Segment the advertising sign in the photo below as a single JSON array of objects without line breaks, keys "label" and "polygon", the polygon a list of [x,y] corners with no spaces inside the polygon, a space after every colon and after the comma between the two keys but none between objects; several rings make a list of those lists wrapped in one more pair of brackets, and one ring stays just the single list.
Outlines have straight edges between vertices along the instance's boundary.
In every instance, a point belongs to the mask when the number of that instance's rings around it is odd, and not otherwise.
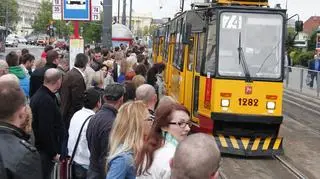
[{"label": "advertising sign", "polygon": [[83,21],[90,20],[90,0],[63,0],[63,20],[76,20]]},{"label": "advertising sign", "polygon": [[70,69],[72,69],[74,65],[75,59],[77,54],[82,53],[84,53],[84,40],[82,39],[70,39],[70,50],[69,61],[70,61],[69,65]]}]

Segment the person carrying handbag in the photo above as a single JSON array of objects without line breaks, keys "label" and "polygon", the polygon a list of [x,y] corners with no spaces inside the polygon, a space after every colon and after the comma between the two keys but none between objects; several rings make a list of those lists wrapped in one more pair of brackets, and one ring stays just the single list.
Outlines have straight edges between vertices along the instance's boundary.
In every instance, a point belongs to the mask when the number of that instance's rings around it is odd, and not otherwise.
[{"label": "person carrying handbag", "polygon": [[87,128],[89,121],[94,114],[100,109],[101,105],[101,95],[102,95],[100,91],[94,88],[90,88],[85,92],[84,97],[84,107],[80,110],[75,113],[71,120],[69,130],[68,149],[70,158],[68,162],[68,179],[85,179],[87,176],[87,172],[89,165],[89,161],[90,153],[88,147],[88,143],[86,138],[86,134]]}]

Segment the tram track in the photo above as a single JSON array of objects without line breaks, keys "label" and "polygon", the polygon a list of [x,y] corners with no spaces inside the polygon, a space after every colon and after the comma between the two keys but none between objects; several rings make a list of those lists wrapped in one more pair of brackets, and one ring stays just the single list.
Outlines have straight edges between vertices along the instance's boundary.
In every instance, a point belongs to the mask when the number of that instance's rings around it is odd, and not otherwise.
[{"label": "tram track", "polygon": [[308,179],[304,174],[293,165],[289,163],[285,158],[284,160],[284,157],[278,155],[274,155],[273,158],[286,168],[288,170],[293,173],[296,177],[296,178],[301,179]]},{"label": "tram track", "polygon": [[320,115],[320,101],[318,100],[312,99],[309,97],[300,97],[292,95],[289,96],[288,93],[285,93],[283,100],[284,101],[283,106],[283,114],[291,118],[296,121],[296,122],[309,128],[309,132],[310,131],[319,136],[320,136],[320,123],[319,119]]},{"label": "tram track", "polygon": [[229,179],[223,171],[219,170],[219,173],[220,179]]},{"label": "tram track", "polygon": [[268,158],[248,158],[224,156],[223,159],[222,169],[220,171],[220,179],[231,179],[235,178],[239,179],[246,178],[252,178],[271,179],[275,178],[290,179],[294,178],[301,179],[313,179],[318,178],[319,170],[318,162],[320,157],[318,155],[316,151],[319,150],[319,145],[316,141],[320,138],[320,123],[319,119],[320,113],[320,100],[300,95],[295,95],[290,92],[285,92],[283,100],[283,112],[284,118],[282,126],[280,130],[285,139],[284,146],[285,154],[281,155],[275,155]]}]

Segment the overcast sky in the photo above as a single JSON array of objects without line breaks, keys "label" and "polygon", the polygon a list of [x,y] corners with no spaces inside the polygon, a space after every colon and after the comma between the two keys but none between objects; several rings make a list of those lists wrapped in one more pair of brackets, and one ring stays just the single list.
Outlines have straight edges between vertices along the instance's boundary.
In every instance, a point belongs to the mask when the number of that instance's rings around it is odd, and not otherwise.
[{"label": "overcast sky", "polygon": [[[180,0],[133,0],[133,10],[137,12],[146,13],[152,13],[152,17],[155,18],[172,17],[178,11],[179,7]],[[319,7],[320,3],[319,0],[287,0],[287,6],[289,15],[299,14],[301,19],[305,21],[311,16],[320,15]],[[286,8],[286,0],[268,0],[272,8],[276,3],[280,3],[282,8]],[[185,0],[185,9],[190,9],[190,2],[201,2],[201,0]],[[117,15],[118,0],[113,0],[113,13]],[[130,0],[127,0],[127,9],[129,9],[129,4]],[[160,10],[160,3],[164,7]],[[119,0],[121,1],[121,9],[123,0]]]}]

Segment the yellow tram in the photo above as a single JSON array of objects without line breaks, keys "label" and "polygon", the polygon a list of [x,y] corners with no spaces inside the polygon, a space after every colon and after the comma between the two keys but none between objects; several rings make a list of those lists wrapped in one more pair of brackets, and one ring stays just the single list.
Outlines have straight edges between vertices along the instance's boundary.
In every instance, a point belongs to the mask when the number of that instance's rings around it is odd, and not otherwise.
[{"label": "yellow tram", "polygon": [[283,153],[281,137],[277,136],[283,119],[282,108],[284,70],[286,21],[286,10],[282,9],[269,8],[267,0],[253,0],[231,1],[237,4],[232,4],[226,0],[219,0],[215,3],[195,5],[192,9],[178,15],[165,24],[157,28],[153,35],[153,61],[165,63],[166,67],[164,78],[166,89],[169,95],[173,97],[188,108],[192,114],[192,119],[196,124],[192,131],[209,133],[215,136],[221,152],[239,155],[252,156],[265,156]]}]

